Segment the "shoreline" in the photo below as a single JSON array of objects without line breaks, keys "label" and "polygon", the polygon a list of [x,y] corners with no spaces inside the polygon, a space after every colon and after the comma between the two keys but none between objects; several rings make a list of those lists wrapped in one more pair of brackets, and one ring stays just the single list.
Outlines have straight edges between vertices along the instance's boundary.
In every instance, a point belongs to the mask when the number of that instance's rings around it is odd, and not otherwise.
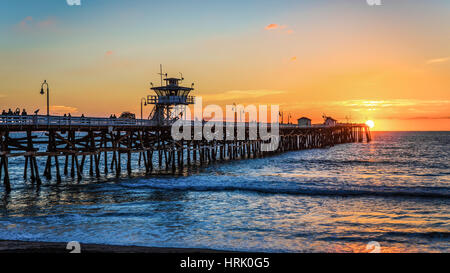
[{"label": "shoreline", "polygon": [[[167,253],[237,253],[232,251],[224,251],[211,249],[197,248],[182,248],[160,247],[129,246],[112,245],[102,244],[88,244],[80,243],[81,249],[81,253]],[[67,242],[48,242],[34,241],[0,240],[0,253],[69,253],[72,251],[67,249]]]}]

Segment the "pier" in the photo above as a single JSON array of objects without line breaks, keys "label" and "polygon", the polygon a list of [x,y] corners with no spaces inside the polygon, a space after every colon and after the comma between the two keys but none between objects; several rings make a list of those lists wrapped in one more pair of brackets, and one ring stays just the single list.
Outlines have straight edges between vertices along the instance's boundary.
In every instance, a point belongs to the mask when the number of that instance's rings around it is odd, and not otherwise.
[{"label": "pier", "polygon": [[[24,157],[23,178],[39,186],[44,178],[49,181],[53,179],[60,184],[64,176],[74,177],[79,180],[83,179],[83,171],[88,162],[90,176],[98,177],[112,173],[119,177],[124,170],[131,175],[132,154],[139,153],[139,163],[143,164],[146,174],[152,174],[155,169],[166,170],[174,173],[192,165],[206,165],[210,163],[231,160],[259,158],[284,152],[298,150],[330,147],[338,144],[371,141],[370,130],[366,124],[339,124],[332,126],[301,127],[296,125],[279,125],[279,145],[275,151],[265,151],[261,150],[262,139],[251,140],[247,137],[243,140],[208,140],[204,137],[200,140],[173,140],[171,133],[171,124],[162,124],[156,120],[92,118],[49,116],[0,116],[0,173],[2,177],[5,191],[11,191],[8,163],[8,159],[14,157]],[[234,123],[234,134],[241,125],[248,136],[250,124],[251,123]],[[37,162],[38,157],[46,161],[44,170],[39,170]],[[126,166],[122,166],[122,156],[126,157]],[[40,133],[41,137],[37,138],[36,133]],[[100,162],[104,163],[101,170]],[[192,136],[194,131],[192,126]]]},{"label": "pier", "polygon": [[[205,126],[211,125],[203,120],[190,121],[182,118],[187,106],[194,103],[195,99],[190,94],[194,87],[184,87],[180,85],[184,78],[167,78],[161,69],[161,86],[151,88],[157,95],[147,95],[146,104],[153,104],[154,107],[148,119],[122,118],[105,118],[37,115],[0,115],[0,174],[6,193],[11,191],[9,168],[9,158],[24,157],[23,172],[24,181],[40,186],[44,178],[48,181],[56,180],[59,185],[65,176],[79,180],[83,179],[85,167],[89,164],[89,176],[98,177],[112,175],[120,177],[125,170],[128,175],[132,174],[132,154],[138,154],[138,165],[144,167],[147,175],[163,170],[170,173],[182,172],[187,167],[234,160],[259,158],[289,151],[331,147],[338,144],[371,141],[370,128],[365,124],[341,123],[307,126],[273,123],[237,122],[236,109],[234,121],[222,122],[223,126],[214,130],[222,130],[223,140],[212,139],[202,134],[198,136],[198,128],[202,133]],[[270,131],[275,124],[278,129],[275,148],[268,150],[261,148],[269,141],[260,134],[252,134],[254,128],[263,125]],[[172,126],[177,120],[190,125],[190,138],[175,140],[172,135]],[[45,169],[39,170],[38,159],[45,160]],[[238,137],[238,132],[243,133],[244,137]],[[42,86],[41,94],[45,94]]]}]

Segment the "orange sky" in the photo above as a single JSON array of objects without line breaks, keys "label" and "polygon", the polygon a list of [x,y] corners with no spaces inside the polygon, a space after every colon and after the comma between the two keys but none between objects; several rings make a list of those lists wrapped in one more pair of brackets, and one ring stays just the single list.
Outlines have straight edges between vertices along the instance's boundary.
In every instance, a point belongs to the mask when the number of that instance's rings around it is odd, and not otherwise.
[{"label": "orange sky", "polygon": [[[276,4],[264,1],[249,1],[238,8],[235,1],[204,4],[201,9],[190,12],[196,4],[178,4],[176,11],[172,2],[156,7],[145,1],[125,2],[113,1],[111,5],[87,4],[79,8],[46,6],[29,8],[14,3],[0,11],[0,33],[5,39],[0,44],[0,108],[26,107],[30,113],[39,107],[45,113],[45,97],[39,95],[40,84],[45,78],[50,84],[52,114],[71,112],[75,115],[107,116],[124,111],[140,112],[140,98],[149,95],[149,82],[159,83],[159,63],[163,64],[166,72],[173,76],[183,72],[186,86],[195,81],[196,89],[192,95],[203,96],[203,104],[279,104],[286,117],[290,112],[294,119],[305,115],[318,124],[323,113],[342,121],[349,120],[360,122],[370,119],[375,122],[375,130],[450,130],[450,4],[445,1],[387,1],[380,7],[369,6],[362,0],[320,1],[282,1]],[[169,12],[175,12],[175,16],[163,16]],[[148,107],[144,110],[147,116],[151,109]]]}]

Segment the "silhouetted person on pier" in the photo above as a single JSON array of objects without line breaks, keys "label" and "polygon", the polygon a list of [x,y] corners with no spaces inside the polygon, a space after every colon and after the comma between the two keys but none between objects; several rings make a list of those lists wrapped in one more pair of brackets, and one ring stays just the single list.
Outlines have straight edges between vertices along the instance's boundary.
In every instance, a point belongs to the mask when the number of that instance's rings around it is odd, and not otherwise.
[{"label": "silhouetted person on pier", "polygon": [[84,113],[83,115],[82,113],[81,118],[85,118]]},{"label": "silhouetted person on pier", "polygon": [[16,116],[20,115],[20,108],[16,108],[16,111],[15,109],[14,115],[18,115]]},{"label": "silhouetted person on pier", "polygon": [[4,109],[2,112],[2,115],[7,115],[7,113]]},{"label": "silhouetted person on pier", "polygon": [[71,114],[69,112],[68,117],[71,118]]},{"label": "silhouetted person on pier", "polygon": [[9,110],[7,114],[9,115],[13,115],[14,114],[11,109],[10,107]]},{"label": "silhouetted person on pier", "polygon": [[22,115],[22,116],[26,116],[27,114],[26,110],[24,109],[23,108]]}]

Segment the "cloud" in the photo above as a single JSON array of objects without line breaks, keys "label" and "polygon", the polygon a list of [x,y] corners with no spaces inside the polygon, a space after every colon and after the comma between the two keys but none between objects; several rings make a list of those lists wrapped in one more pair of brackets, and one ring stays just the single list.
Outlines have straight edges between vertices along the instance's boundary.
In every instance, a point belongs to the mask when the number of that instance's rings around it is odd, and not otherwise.
[{"label": "cloud", "polygon": [[402,120],[424,120],[428,119],[432,120],[445,119],[449,118],[450,100],[430,100],[408,99],[392,99],[390,100],[351,100],[330,102],[328,108],[337,110],[342,107],[361,115],[369,115],[375,118],[381,119]]},{"label": "cloud", "polygon": [[444,116],[432,117],[422,116],[418,116],[416,117],[407,118],[391,117],[386,117],[383,119],[392,119],[409,120],[441,120],[450,119],[450,116]]},{"label": "cloud", "polygon": [[[342,100],[338,101],[329,100],[323,101],[300,101],[296,102],[292,101],[285,103],[288,105],[281,107],[285,111],[292,111],[301,115],[306,113],[327,113],[340,120],[344,120],[346,116],[350,116],[352,120],[360,122],[370,119],[375,121],[380,120],[389,120],[408,121],[412,122],[421,120],[420,122],[428,120],[430,124],[435,122],[447,125],[450,118],[450,100],[446,99],[439,100],[437,99],[428,100],[414,99],[386,99],[388,100],[368,99]],[[309,115],[314,117],[314,114]]]},{"label": "cloud", "polygon": [[28,25],[33,19],[31,16],[28,16],[22,20],[19,24],[20,26],[24,27]]},{"label": "cloud", "polygon": [[290,58],[290,61],[294,62],[297,61],[297,57],[295,56],[294,56]]},{"label": "cloud", "polygon": [[106,56],[110,56],[114,54],[114,52],[110,50],[106,52]]},{"label": "cloud", "polygon": [[427,61],[427,64],[431,64],[442,63],[449,61],[450,61],[450,57],[443,57],[445,58],[441,58],[431,59]]},{"label": "cloud", "polygon": [[279,25],[277,24],[270,24],[266,26],[265,29],[267,30],[271,30],[279,28]]},{"label": "cloud", "polygon": [[284,33],[288,34],[292,34],[294,31],[291,29],[286,29],[289,27],[286,25],[281,25],[273,23],[268,25],[265,28],[265,30],[275,30],[282,31]]},{"label": "cloud", "polygon": [[443,106],[450,105],[450,100],[423,100],[401,99],[393,99],[391,100],[350,100],[334,102],[334,104],[343,106],[356,107],[354,106],[371,108],[376,107],[382,108],[391,107],[400,107],[423,106]]},{"label": "cloud", "polygon": [[18,29],[23,31],[29,29],[31,24],[32,24],[33,18],[34,17],[28,16],[26,17],[21,21],[19,23],[16,27]]},{"label": "cloud", "polygon": [[21,31],[29,31],[36,30],[47,29],[56,25],[56,20],[52,18],[48,18],[44,20],[40,21],[35,21],[33,17],[29,16],[27,16],[15,26],[15,29]]},{"label": "cloud", "polygon": [[79,110],[75,107],[65,106],[50,106],[50,111],[53,113],[51,114],[62,115],[66,113],[71,113],[71,114],[79,112],[77,111]]}]

